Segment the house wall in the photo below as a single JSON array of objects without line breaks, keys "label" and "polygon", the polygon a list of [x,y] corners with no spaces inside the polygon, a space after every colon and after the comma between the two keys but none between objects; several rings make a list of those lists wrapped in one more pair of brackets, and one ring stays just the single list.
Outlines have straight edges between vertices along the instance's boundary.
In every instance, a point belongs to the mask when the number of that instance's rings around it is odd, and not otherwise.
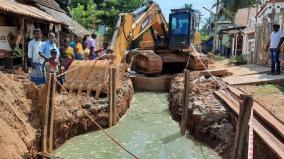
[{"label": "house wall", "polygon": [[[278,22],[281,26],[281,30],[284,31],[284,2],[277,2],[273,3],[267,3],[262,9],[259,13],[258,16],[259,19],[256,31],[256,39],[255,48],[256,48],[254,57],[253,62],[253,63],[266,65],[269,64],[270,60],[269,54],[265,49],[266,46],[269,41],[272,30],[272,25],[274,22]],[[283,51],[280,56],[283,60],[284,55]]]}]

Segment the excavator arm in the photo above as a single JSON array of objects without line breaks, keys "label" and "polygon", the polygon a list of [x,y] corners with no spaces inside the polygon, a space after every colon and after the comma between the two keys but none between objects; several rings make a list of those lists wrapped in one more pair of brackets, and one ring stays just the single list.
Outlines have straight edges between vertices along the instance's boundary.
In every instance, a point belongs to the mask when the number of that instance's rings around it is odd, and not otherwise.
[{"label": "excavator arm", "polygon": [[[140,37],[146,32],[150,29],[152,33],[153,36],[155,35],[154,34],[158,36],[167,36],[168,32],[168,26],[159,6],[159,5],[154,2],[150,1],[149,1],[142,7],[131,13],[124,13],[120,14],[118,19],[114,33],[110,44],[109,49],[111,49],[116,57],[115,59],[115,63],[116,65],[120,63],[123,59],[125,55],[125,53],[128,49],[131,43],[132,42]],[[155,37],[151,37],[154,39]]]}]

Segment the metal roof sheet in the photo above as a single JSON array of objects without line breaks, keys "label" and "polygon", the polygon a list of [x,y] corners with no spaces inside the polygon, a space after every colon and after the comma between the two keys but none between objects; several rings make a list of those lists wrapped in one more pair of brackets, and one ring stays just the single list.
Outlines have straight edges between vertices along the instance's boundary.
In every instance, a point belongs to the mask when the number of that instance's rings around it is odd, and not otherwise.
[{"label": "metal roof sheet", "polygon": [[25,16],[31,17],[37,19],[43,20],[45,21],[57,23],[61,23],[52,16],[46,13],[35,7],[19,3],[15,2],[16,1],[6,0],[0,0],[0,11],[8,12],[13,14]]}]

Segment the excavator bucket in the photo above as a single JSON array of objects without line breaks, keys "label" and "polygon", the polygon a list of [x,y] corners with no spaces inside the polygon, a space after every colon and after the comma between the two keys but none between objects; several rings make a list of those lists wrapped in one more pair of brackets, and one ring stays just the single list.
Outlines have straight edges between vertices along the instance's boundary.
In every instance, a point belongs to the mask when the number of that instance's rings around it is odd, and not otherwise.
[{"label": "excavator bucket", "polygon": [[[89,95],[94,92],[95,92],[96,99],[102,92],[107,94],[109,78],[109,74],[111,65],[111,61],[109,60],[92,60],[88,61],[73,61],[70,67],[70,70],[75,69],[69,73],[65,75],[65,81],[63,86],[71,93],[76,92],[80,93],[85,92]],[[120,83],[121,83],[120,79],[117,75],[117,88],[121,87]]]}]

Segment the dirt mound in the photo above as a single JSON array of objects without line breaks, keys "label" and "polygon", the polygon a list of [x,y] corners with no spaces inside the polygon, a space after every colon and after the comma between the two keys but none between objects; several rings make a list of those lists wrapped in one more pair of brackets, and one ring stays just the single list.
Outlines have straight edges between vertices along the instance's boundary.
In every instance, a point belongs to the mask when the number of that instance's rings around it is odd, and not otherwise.
[{"label": "dirt mound", "polygon": [[0,72],[0,109],[0,158],[21,158],[28,151],[28,147],[31,146],[36,139],[37,133],[37,128],[40,125],[38,120],[33,120],[34,118],[38,118],[36,109],[32,108],[32,100],[27,99],[27,94],[26,88],[34,85],[32,84],[24,73],[19,72],[8,74]]},{"label": "dirt mound", "polygon": [[[11,71],[7,72],[0,72],[0,126],[0,159],[19,159],[27,157],[31,146],[32,146],[39,151],[41,144],[42,114],[43,114],[39,99],[40,93],[43,86],[36,86],[29,80],[27,74],[17,71]],[[84,114],[82,109],[78,108],[78,103],[103,127],[108,127],[108,101],[107,97],[97,98],[85,95],[73,95],[72,99],[66,95],[57,95],[56,97],[54,121],[54,143],[53,147],[56,148],[72,137],[89,131],[98,129],[96,125]],[[122,88],[117,91],[117,119],[123,116],[130,105],[133,94],[133,87],[129,78],[125,77],[122,83]]]}]

